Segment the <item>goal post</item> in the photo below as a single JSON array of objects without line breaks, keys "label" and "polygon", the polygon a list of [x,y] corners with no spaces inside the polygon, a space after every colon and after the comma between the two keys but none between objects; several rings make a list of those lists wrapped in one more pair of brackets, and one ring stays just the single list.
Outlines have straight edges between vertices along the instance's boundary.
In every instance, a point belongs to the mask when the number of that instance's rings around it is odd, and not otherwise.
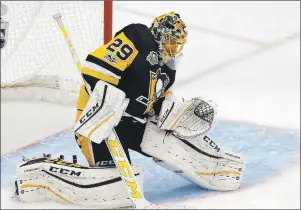
[{"label": "goal post", "polygon": [[0,17],[9,22],[9,26],[7,43],[5,47],[1,49],[1,99],[7,100],[12,99],[29,99],[44,100],[67,104],[75,104],[79,89],[82,82],[80,76],[74,67],[74,63],[64,39],[62,36],[52,15],[56,13],[61,13],[64,18],[64,22],[75,47],[77,50],[79,59],[82,63],[89,52],[94,50],[101,45],[109,41],[112,37],[112,1],[0,1],[7,6],[7,13]]},{"label": "goal post", "polygon": [[106,30],[104,32],[104,44],[108,43],[112,38],[112,34],[113,28],[112,30],[113,22],[113,2],[111,1],[104,1],[104,27]]}]

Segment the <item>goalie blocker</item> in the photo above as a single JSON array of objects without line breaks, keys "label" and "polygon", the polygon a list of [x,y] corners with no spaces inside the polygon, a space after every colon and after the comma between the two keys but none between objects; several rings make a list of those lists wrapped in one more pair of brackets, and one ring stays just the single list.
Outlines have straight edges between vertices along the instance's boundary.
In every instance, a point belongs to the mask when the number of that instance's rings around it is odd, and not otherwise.
[{"label": "goalie blocker", "polygon": [[75,125],[74,132],[79,134],[98,144],[109,137],[112,132],[113,127],[115,127],[119,122],[128,104],[129,100],[125,98],[125,93],[121,90],[101,80],[99,80],[96,85],[81,116]]}]

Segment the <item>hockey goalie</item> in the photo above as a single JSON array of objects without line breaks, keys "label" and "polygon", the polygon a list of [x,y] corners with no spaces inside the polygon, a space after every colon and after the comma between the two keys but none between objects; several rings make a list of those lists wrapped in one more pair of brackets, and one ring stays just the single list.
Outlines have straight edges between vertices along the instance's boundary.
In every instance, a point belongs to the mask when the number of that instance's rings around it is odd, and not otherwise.
[{"label": "hockey goalie", "polygon": [[[26,161],[18,167],[18,177],[15,183],[17,197],[24,202],[38,201],[48,199],[87,207],[106,208],[133,207],[133,199],[143,199],[141,172],[138,166],[132,165],[128,149],[131,149],[151,158],[158,164],[170,170],[205,189],[221,191],[229,191],[239,189],[244,169],[244,160],[241,155],[221,149],[208,135],[216,116],[216,107],[212,101],[198,97],[187,100],[180,100],[173,94],[172,89],[175,79],[177,65],[182,54],[181,52],[187,40],[187,29],[179,14],[172,12],[156,17],[150,27],[140,24],[131,24],[118,31],[110,42],[98,48],[87,56],[82,71],[85,82],[81,87],[77,105],[76,123],[74,129],[75,139],[90,166],[82,166],[76,163],[65,162],[63,158],[53,159],[46,157]],[[124,157],[130,162],[121,161]]]}]

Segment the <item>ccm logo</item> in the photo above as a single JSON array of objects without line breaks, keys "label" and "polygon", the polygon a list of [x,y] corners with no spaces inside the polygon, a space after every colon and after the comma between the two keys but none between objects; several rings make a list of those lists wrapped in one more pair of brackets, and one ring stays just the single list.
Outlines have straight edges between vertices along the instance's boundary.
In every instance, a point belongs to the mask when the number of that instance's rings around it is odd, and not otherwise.
[{"label": "ccm logo", "polygon": [[168,108],[164,113],[161,119],[160,118],[160,123],[162,123],[164,121],[168,114],[170,110]]},{"label": "ccm logo", "polygon": [[117,158],[116,164],[119,169],[120,172],[122,177],[126,183],[127,187],[132,192],[130,193],[132,198],[143,199],[142,193],[138,192],[141,190],[136,188],[140,187],[139,186],[136,182],[134,176],[131,171],[126,159],[125,155],[121,146],[116,140],[109,140],[108,145],[111,151],[112,156],[115,156],[116,160]]},{"label": "ccm logo", "polygon": [[55,172],[67,175],[76,176],[80,176],[81,172],[77,172],[75,171],[62,168],[59,168],[51,166],[50,167],[49,171],[54,172]]},{"label": "ccm logo", "polygon": [[206,136],[202,139],[206,142],[210,144],[209,145],[213,148],[218,152],[220,151],[220,148],[208,137]]},{"label": "ccm logo", "polygon": [[89,110],[87,112],[83,117],[81,117],[79,121],[81,124],[85,122],[88,118],[94,114],[99,107],[99,105],[97,102],[95,106],[94,106]]}]

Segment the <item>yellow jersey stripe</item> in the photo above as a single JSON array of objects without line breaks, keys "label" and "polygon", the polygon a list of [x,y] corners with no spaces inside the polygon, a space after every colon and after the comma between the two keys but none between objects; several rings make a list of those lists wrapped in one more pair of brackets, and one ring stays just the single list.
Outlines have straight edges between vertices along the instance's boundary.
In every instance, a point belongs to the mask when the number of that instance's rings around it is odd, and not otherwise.
[{"label": "yellow jersey stripe", "polygon": [[107,82],[112,84],[117,85],[119,84],[119,79],[116,78],[112,76],[101,73],[89,68],[85,67],[82,69],[82,73],[93,77]]}]

